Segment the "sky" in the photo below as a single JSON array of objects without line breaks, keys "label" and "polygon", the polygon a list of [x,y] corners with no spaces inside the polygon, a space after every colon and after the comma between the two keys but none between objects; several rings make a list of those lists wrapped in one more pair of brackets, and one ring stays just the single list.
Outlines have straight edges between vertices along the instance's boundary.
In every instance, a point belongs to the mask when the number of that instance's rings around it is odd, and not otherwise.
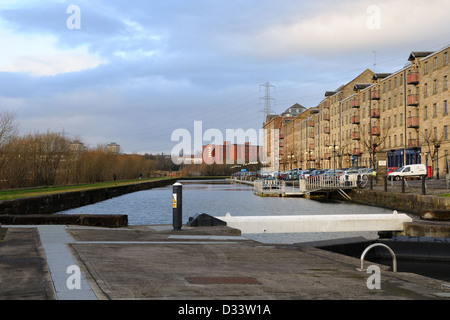
[{"label": "sky", "polygon": [[368,68],[376,72],[394,72],[404,67],[411,51],[436,51],[450,44],[449,12],[450,0],[333,0],[304,1],[300,0],[164,0],[88,0],[47,0],[0,0],[0,111],[16,111],[20,133],[25,134],[35,132],[59,132],[69,138],[82,140],[89,147],[116,142],[124,153],[169,153],[179,141],[172,141],[172,133],[182,128],[194,135],[194,122],[201,122],[202,132],[212,129],[225,133],[227,129],[260,130],[264,121],[264,83],[271,83],[271,109],[277,115],[296,103],[308,108],[317,106],[324,97],[325,91],[332,91],[353,79]]}]

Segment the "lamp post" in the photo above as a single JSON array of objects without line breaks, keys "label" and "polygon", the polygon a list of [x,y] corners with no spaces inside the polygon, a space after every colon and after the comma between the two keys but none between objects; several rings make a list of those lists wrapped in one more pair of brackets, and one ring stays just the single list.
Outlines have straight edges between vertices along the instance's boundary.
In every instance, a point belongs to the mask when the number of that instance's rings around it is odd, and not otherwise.
[{"label": "lamp post", "polygon": [[334,141],[333,146],[329,146],[329,149],[332,150],[333,154],[333,170],[336,171],[336,153],[339,148],[339,146],[336,146],[336,144]]},{"label": "lamp post", "polygon": [[439,180],[439,165],[438,163],[439,159],[438,155],[438,151],[440,147],[440,144],[438,143],[435,144],[436,152],[436,179]]},{"label": "lamp post", "polygon": [[294,157],[295,159],[295,153],[294,155],[292,151],[290,155],[288,155],[288,157],[290,164],[290,170],[292,170],[292,164]]}]

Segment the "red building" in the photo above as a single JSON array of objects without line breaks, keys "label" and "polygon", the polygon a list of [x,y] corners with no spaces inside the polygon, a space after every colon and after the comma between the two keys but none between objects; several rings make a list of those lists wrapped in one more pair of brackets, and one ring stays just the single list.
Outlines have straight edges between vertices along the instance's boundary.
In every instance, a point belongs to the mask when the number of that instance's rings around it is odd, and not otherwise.
[{"label": "red building", "polygon": [[260,147],[258,146],[252,146],[248,141],[244,145],[232,144],[228,143],[230,142],[224,142],[224,145],[216,145],[210,144],[203,147],[203,162],[207,164],[243,164],[254,163],[260,161],[259,157]]}]

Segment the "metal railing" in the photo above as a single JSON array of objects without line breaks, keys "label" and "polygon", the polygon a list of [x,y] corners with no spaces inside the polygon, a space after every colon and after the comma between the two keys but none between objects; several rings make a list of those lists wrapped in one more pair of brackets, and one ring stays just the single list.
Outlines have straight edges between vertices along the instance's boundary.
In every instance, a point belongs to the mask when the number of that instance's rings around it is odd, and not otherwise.
[{"label": "metal railing", "polygon": [[[354,188],[360,186],[364,186],[367,182],[367,176],[349,175],[342,175],[340,176],[321,176],[309,177],[306,181],[306,190],[311,191],[309,190],[331,189]],[[361,181],[363,185],[359,184]]]},{"label": "metal railing", "polygon": [[396,256],[393,250],[388,246],[384,244],[380,243],[376,243],[367,247],[363,252],[361,256],[361,267],[356,270],[361,271],[365,271],[364,266],[364,259],[366,254],[373,248],[378,246],[385,247],[391,254],[393,261],[393,268],[392,266],[393,272],[397,272],[397,261]]},{"label": "metal railing", "polygon": [[322,176],[308,177],[307,179],[303,179],[287,181],[275,179],[261,179],[254,182],[254,191],[256,192],[269,194],[272,193],[306,193],[319,190],[334,190],[363,187],[369,182],[367,176],[355,175],[343,175],[341,176]]}]

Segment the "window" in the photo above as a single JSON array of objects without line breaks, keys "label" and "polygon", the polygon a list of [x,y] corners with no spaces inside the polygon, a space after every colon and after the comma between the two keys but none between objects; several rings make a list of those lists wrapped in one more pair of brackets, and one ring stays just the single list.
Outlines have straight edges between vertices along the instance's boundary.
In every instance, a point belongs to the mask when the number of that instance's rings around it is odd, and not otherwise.
[{"label": "window", "polygon": [[445,52],[444,55],[444,65],[448,65],[448,52]]},{"label": "window", "polygon": [[444,139],[447,140],[448,138],[448,126],[444,126]]},{"label": "window", "polygon": [[433,117],[437,117],[437,103],[434,103],[433,106]]},{"label": "window", "polygon": [[424,65],[424,74],[428,74],[428,62],[425,62]]},{"label": "window", "polygon": [[425,106],[424,109],[424,119],[427,120],[428,118],[427,110],[427,106]]},{"label": "window", "polygon": [[448,107],[447,100],[445,100],[444,103],[444,115],[448,114]]},{"label": "window", "polygon": [[400,113],[400,126],[403,125],[403,115],[404,114]]},{"label": "window", "polygon": [[434,59],[434,70],[437,70],[438,66],[438,60],[436,56]]},{"label": "window", "polygon": [[437,91],[438,82],[436,78],[434,81],[433,90],[433,94],[436,94],[438,90]]},{"label": "window", "polygon": [[447,75],[445,76],[444,77],[444,89],[443,87],[444,91],[448,89],[448,79]]},{"label": "window", "polygon": [[394,127],[398,126],[397,125],[397,115],[394,115]]},{"label": "window", "polygon": [[425,83],[424,88],[424,96],[427,97],[428,95],[428,87],[427,83]]},{"label": "window", "polygon": [[436,141],[438,138],[438,134],[437,127],[434,127],[434,137]]}]

